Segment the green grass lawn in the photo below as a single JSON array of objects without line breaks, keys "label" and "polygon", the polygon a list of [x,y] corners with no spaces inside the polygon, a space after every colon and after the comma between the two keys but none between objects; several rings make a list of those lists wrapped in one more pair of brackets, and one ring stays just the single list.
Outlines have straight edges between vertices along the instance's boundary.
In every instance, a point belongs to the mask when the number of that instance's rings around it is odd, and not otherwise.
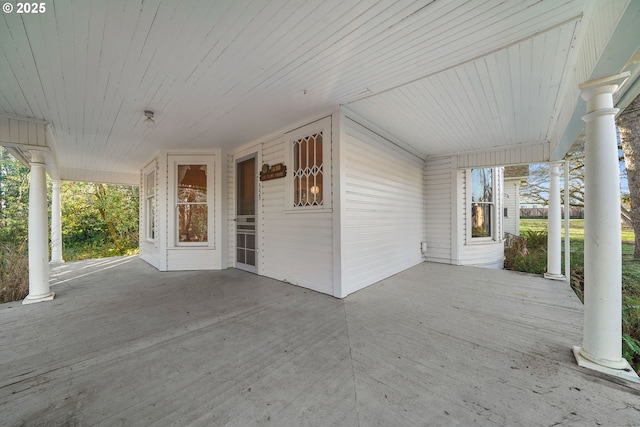
[{"label": "green grass lawn", "polygon": [[[632,363],[636,371],[640,372],[640,260],[633,260],[634,242],[634,233],[632,229],[623,226],[622,235],[622,276],[623,298],[623,327],[625,338],[623,345],[624,356]],[[571,279],[572,286],[581,299],[584,285],[584,219],[571,219],[569,233],[571,257]],[[518,266],[521,271],[540,273],[546,269],[546,244],[532,244],[532,248],[528,241],[529,255],[519,260]],[[532,242],[543,236],[547,229],[547,219],[520,219],[520,235],[526,237],[531,236]],[[564,238],[564,222],[562,232]],[[564,268],[564,253],[563,255],[563,270]]]},{"label": "green grass lawn", "polygon": [[[520,227],[521,233],[528,230],[543,231],[547,231],[547,219],[520,219]],[[584,241],[584,219],[570,219],[569,236],[571,240],[575,240]],[[622,227],[622,239],[623,243],[628,243],[633,249],[634,235],[633,229],[629,227]],[[564,238],[564,219],[562,225],[562,234]]]}]

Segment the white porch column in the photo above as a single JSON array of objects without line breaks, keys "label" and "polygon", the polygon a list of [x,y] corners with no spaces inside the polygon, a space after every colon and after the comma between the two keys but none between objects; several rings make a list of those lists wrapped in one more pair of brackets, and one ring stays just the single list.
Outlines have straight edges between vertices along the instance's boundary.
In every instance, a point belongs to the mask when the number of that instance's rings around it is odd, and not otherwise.
[{"label": "white porch column", "polygon": [[561,270],[561,208],[560,185],[560,163],[550,163],[550,181],[548,211],[548,227],[547,260],[547,271],[544,276],[549,279],[564,280]]},{"label": "white porch column", "polygon": [[52,186],[52,195],[51,218],[51,263],[63,263],[64,261],[62,257],[62,238],[61,215],[60,181],[53,181]]},{"label": "white porch column", "polygon": [[580,84],[583,99],[587,101],[587,114],[582,118],[586,123],[585,162],[585,217],[584,266],[584,316],[583,347],[573,347],[578,365],[620,376],[638,378],[622,355],[622,333],[621,316],[622,302],[620,193],[619,186],[619,169],[615,119],[615,115],[619,110],[613,107],[613,94],[629,74],[625,73]]},{"label": "white porch column", "polygon": [[48,243],[48,220],[47,203],[46,174],[44,156],[40,151],[35,150],[31,152],[31,163],[28,220],[28,243],[29,265],[29,295],[23,300],[23,304],[27,304],[51,300],[54,298],[54,293],[50,291],[49,284]]}]

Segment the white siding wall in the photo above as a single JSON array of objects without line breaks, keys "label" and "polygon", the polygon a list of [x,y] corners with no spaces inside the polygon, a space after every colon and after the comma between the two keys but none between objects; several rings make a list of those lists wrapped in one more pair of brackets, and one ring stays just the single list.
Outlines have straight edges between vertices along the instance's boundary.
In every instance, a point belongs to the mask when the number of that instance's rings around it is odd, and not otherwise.
[{"label": "white siding wall", "polygon": [[504,203],[503,208],[507,208],[508,214],[504,219],[504,232],[519,235],[519,203],[520,179],[515,180],[504,180],[504,192],[503,199]]},{"label": "white siding wall", "polygon": [[[259,268],[260,274],[328,294],[333,295],[333,222],[331,210],[311,211],[295,211],[291,209],[285,209],[285,191],[287,191],[287,177],[260,182],[261,199],[260,203],[262,216],[259,243]],[[291,162],[285,158],[285,144],[283,138],[262,144],[262,162],[271,165],[283,162],[289,168],[288,176],[291,172]],[[326,175],[330,175],[331,171],[325,170]],[[326,132],[332,132],[330,127]]]},{"label": "white siding wall", "polygon": [[235,203],[236,192],[235,187],[235,163],[233,154],[228,154],[226,158],[227,195],[226,199],[227,219],[227,238],[228,250],[226,267],[235,267],[235,230],[236,232],[235,211],[236,206]]},{"label": "white siding wall", "polygon": [[451,156],[443,157],[429,158],[426,163],[424,176],[425,194],[425,240],[428,246],[426,257],[427,261],[446,263],[454,263],[452,232],[456,222],[454,217],[456,198],[456,172],[452,165],[453,160]]},{"label": "white siding wall", "polygon": [[346,295],[417,264],[422,261],[420,246],[424,233],[424,206],[423,177],[424,161],[399,148],[370,130],[346,118],[343,122],[345,139],[340,142],[344,155],[340,163],[344,179],[341,186],[343,193],[343,209],[341,245],[342,261],[342,296]]},{"label": "white siding wall", "polygon": [[[161,260],[163,255],[159,244],[161,231],[160,224],[158,220],[159,214],[160,203],[165,204],[160,199],[164,199],[163,191],[164,187],[159,187],[160,169],[158,159],[156,158],[141,170],[140,177],[140,184],[139,235],[139,254],[140,258],[157,268],[161,270]],[[155,171],[155,210],[156,214],[155,219],[155,241],[151,241],[147,239],[148,216],[146,209],[147,190],[146,185],[146,175],[152,171]]]}]

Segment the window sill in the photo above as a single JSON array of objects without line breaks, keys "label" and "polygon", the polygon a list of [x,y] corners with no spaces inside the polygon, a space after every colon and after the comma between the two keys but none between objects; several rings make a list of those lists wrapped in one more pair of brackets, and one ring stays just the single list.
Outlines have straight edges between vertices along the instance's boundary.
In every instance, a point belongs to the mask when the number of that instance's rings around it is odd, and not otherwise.
[{"label": "window sill", "polygon": [[494,238],[471,238],[467,240],[466,245],[480,245],[495,244],[503,242],[499,240],[495,240]]},{"label": "window sill", "polygon": [[333,209],[332,208],[328,208],[322,207],[323,208],[315,207],[302,207],[300,208],[285,209],[282,211],[286,214],[292,214],[315,213],[332,213]]}]

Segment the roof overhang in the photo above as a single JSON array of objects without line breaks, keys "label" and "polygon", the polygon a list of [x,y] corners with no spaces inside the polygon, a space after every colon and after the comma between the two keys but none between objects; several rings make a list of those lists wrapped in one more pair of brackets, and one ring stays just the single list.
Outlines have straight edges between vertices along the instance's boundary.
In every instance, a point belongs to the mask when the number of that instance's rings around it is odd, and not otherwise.
[{"label": "roof overhang", "polygon": [[[586,102],[580,96],[580,91],[577,85],[585,82],[629,71],[630,77],[619,88],[614,97],[615,106],[623,110],[640,92],[640,62],[638,43],[640,39],[640,2],[631,0],[625,12],[621,17],[592,70],[578,81],[574,80],[576,86],[570,89],[566,102],[569,106],[574,105],[568,124],[560,134],[559,138],[550,156],[551,161],[563,159],[572,148],[576,142],[580,140],[585,128],[582,118],[586,113]],[[583,53],[587,55],[592,46],[586,44],[583,48]]]}]

